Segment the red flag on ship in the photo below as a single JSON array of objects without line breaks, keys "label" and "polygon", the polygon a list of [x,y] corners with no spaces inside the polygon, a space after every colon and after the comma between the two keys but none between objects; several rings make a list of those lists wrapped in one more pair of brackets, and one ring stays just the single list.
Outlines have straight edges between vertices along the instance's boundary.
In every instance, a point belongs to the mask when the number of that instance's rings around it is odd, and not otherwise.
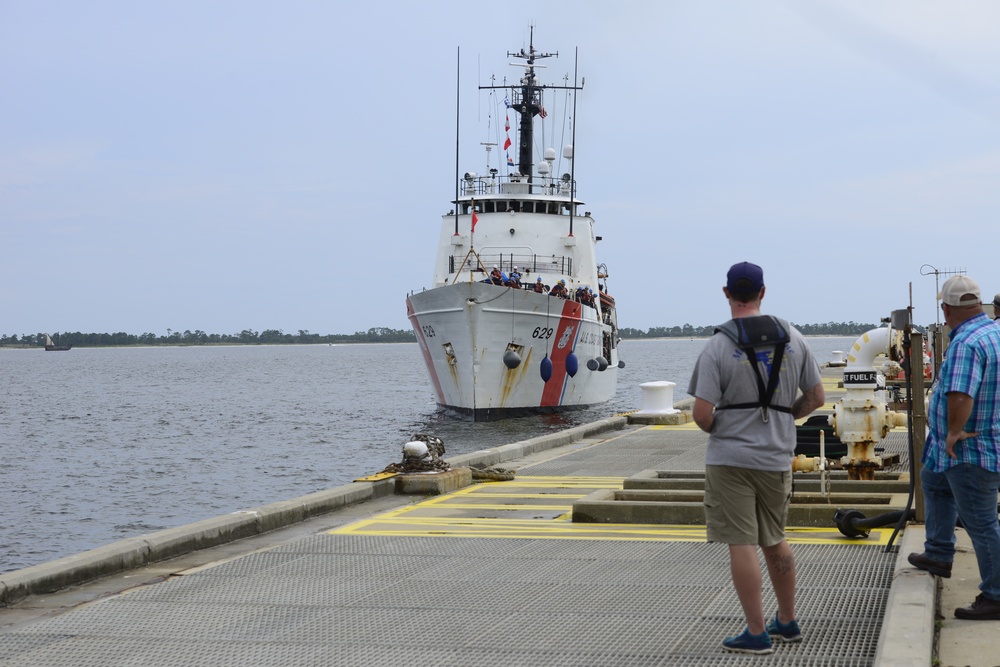
[{"label": "red flag on ship", "polygon": [[471,230],[473,234],[476,225],[478,221],[478,218],[475,210],[473,209],[472,213],[471,224]]},{"label": "red flag on ship", "polygon": [[505,150],[509,149],[512,143],[510,138],[508,136],[505,141],[503,149]]}]

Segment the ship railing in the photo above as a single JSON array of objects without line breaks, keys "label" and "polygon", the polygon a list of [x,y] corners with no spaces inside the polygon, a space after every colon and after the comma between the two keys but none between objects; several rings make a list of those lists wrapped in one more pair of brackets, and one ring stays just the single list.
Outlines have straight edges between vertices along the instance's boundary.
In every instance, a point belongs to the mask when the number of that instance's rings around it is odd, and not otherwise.
[{"label": "ship railing", "polygon": [[568,256],[542,256],[534,254],[502,253],[478,252],[478,262],[475,255],[449,255],[449,273],[454,274],[462,271],[481,272],[488,274],[495,265],[503,272],[508,274],[517,266],[522,276],[521,283],[527,282],[527,276],[534,274],[543,274],[547,276],[566,275],[572,275],[573,265],[573,258]]},{"label": "ship railing", "polygon": [[473,173],[468,173],[460,180],[461,194],[468,196],[507,195],[541,194],[541,195],[570,197],[571,192],[576,192],[576,182],[570,178],[568,173],[559,178],[538,176],[529,181],[527,177],[521,174],[514,172],[506,175],[481,176]]},{"label": "ship railing", "polygon": [[[554,284],[561,275],[571,275],[573,258],[564,256],[551,256],[547,257],[530,254],[504,253],[492,253],[487,252],[461,258],[457,256],[449,256],[449,271],[451,275],[466,271],[482,274],[481,281],[487,281],[494,265],[508,276],[516,266],[521,275],[521,289],[532,290],[538,274],[545,274],[547,280]],[[614,300],[603,292],[604,286],[588,286],[591,290],[591,296],[582,295],[571,287],[564,298],[581,303],[596,310],[605,324],[611,324],[610,318],[614,307]],[[546,289],[551,288],[551,284],[545,284]],[[477,255],[481,261],[476,260]]]}]

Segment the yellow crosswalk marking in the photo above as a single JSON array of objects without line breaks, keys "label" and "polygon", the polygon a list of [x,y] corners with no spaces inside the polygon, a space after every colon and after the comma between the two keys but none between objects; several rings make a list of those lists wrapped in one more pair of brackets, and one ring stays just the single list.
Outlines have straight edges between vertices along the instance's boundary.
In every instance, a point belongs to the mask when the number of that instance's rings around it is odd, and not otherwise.
[{"label": "yellow crosswalk marking", "polygon": [[[511,481],[472,485],[449,494],[433,497],[331,530],[328,534],[351,535],[471,537],[484,538],[576,539],[706,542],[705,526],[696,525],[611,524],[575,523],[571,521],[572,502],[597,489],[622,488],[623,479],[607,477],[537,477],[523,476]],[[832,526],[828,528],[788,527],[786,536],[790,544],[839,544],[886,545],[892,533],[892,528],[873,529],[868,539],[848,539]],[[482,517],[475,514],[488,511],[502,513],[503,517]],[[525,518],[524,512],[547,513],[543,518]],[[552,489],[551,493],[526,493],[526,489]],[[555,489],[572,489],[573,493],[559,493]],[[532,504],[539,499],[550,501],[543,504]]]}]

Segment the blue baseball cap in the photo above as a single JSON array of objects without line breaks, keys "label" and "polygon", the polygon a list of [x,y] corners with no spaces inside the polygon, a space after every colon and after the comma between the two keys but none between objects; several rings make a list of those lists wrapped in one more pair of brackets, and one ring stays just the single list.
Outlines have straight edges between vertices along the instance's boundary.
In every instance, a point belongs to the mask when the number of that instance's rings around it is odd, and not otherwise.
[{"label": "blue baseball cap", "polygon": [[749,262],[740,262],[732,266],[727,273],[727,287],[730,293],[739,294],[753,294],[758,292],[764,287],[763,276],[763,272],[760,266]]}]

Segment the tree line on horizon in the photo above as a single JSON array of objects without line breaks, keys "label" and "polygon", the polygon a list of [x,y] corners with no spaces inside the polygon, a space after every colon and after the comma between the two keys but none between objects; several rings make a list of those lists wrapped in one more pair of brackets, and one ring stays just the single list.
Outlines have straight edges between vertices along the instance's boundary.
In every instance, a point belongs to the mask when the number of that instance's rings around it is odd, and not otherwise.
[{"label": "tree line on horizon", "polygon": [[[399,330],[383,327],[373,327],[364,332],[349,334],[316,334],[303,329],[293,334],[277,329],[269,329],[259,332],[249,329],[233,334],[209,334],[200,330],[175,331],[169,328],[165,336],[152,333],[130,334],[124,332],[104,333],[57,332],[50,335],[55,345],[70,345],[74,347],[96,347],[182,345],[324,344],[375,343],[397,343],[416,342],[412,329]],[[618,329],[621,339],[682,338],[708,337],[714,333],[715,325],[696,327],[688,324],[682,326],[652,327],[647,330],[625,327]],[[870,323],[851,322],[795,325],[804,335],[849,336],[860,335],[878,326]],[[47,334],[42,333],[0,335],[0,347],[45,347]]]},{"label": "tree line on horizon", "polygon": [[[619,329],[619,334],[622,339],[709,337],[713,334],[717,325],[713,325],[696,327],[688,324],[682,326],[664,327],[653,327],[645,331],[624,327]],[[798,324],[792,323],[803,335],[824,336],[849,336],[860,335],[879,326],[871,323],[859,323],[851,321],[849,322],[832,322],[817,324]]]},{"label": "tree line on horizon", "polygon": [[[412,330],[398,330],[382,327],[372,327],[368,331],[351,334],[340,334],[322,335],[300,329],[295,335],[276,329],[268,329],[260,332],[248,329],[232,334],[210,334],[200,330],[175,331],[169,328],[166,335],[157,335],[153,333],[131,334],[123,332],[109,333],[56,332],[50,336],[54,344],[83,347],[186,345],[198,345],[303,344],[377,343],[416,342]],[[0,335],[0,347],[45,347],[45,332],[36,334],[10,335]]]}]

